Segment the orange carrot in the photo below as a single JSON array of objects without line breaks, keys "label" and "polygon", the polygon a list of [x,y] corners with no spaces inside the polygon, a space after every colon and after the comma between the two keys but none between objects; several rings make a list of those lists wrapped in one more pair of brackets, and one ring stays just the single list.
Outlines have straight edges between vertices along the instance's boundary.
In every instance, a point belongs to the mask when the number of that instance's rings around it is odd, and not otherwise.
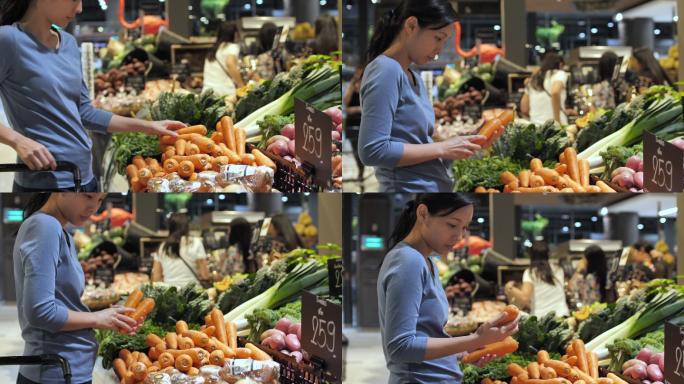
[{"label": "orange carrot", "polygon": [[116,358],[113,362],[113,367],[115,372],[119,378],[119,379],[123,379],[126,375],[127,369],[125,362],[120,358]]},{"label": "orange carrot", "polygon": [[186,134],[198,134],[203,136],[207,134],[207,128],[203,125],[194,125],[196,126],[192,126],[180,129],[175,132],[179,135]]},{"label": "orange carrot", "polygon": [[175,358],[175,368],[182,372],[187,372],[192,368],[193,362],[191,357],[186,354],[182,354]]},{"label": "orange carrot", "polygon": [[539,379],[540,377],[539,364],[536,362],[532,362],[527,365],[528,373],[529,378],[534,379]]},{"label": "orange carrot", "polygon": [[181,320],[180,320],[176,322],[176,334],[180,336],[179,337],[189,330],[188,325],[185,321]]},{"label": "orange carrot", "polygon": [[531,172],[528,170],[521,170],[519,173],[519,186],[522,187],[529,187],[530,178]]},{"label": "orange carrot", "polygon": [[225,157],[226,156],[229,157],[231,164],[239,164],[240,162],[240,158],[235,151],[229,149],[225,144],[222,143],[218,145],[222,148]]},{"label": "orange carrot", "polygon": [[139,304],[143,297],[143,294],[141,290],[137,289],[136,289],[130,294],[129,294],[128,298],[124,305],[124,307],[131,308],[136,308],[138,304]]},{"label": "orange carrot", "polygon": [[578,360],[577,356],[569,356],[566,361],[569,365],[574,367],[575,366],[577,365]]},{"label": "orange carrot", "polygon": [[245,347],[251,351],[251,358],[255,360],[261,361],[265,361],[272,360],[272,358],[267,353],[260,349],[258,347],[251,343],[247,343],[246,342]]},{"label": "orange carrot", "polygon": [[600,193],[602,192],[601,188],[595,185],[589,185],[586,189],[587,192],[592,193]]},{"label": "orange carrot", "polygon": [[544,350],[540,350],[537,354],[537,362],[541,365],[545,364],[550,358],[548,352]]},{"label": "orange carrot", "polygon": [[234,131],[233,122],[231,118],[227,116],[221,118],[222,133],[225,144],[227,148],[233,151],[236,151],[236,143]]},{"label": "orange carrot", "polygon": [[225,357],[230,358],[234,358],[236,353],[234,349],[221,342],[217,339],[215,337],[211,339],[218,349],[224,352]]},{"label": "orange carrot", "polygon": [[214,350],[210,355],[209,360],[210,364],[219,366],[223,366],[225,363],[225,356],[223,351],[219,350]]},{"label": "orange carrot", "polygon": [[216,327],[214,326],[210,326],[201,331],[204,333],[208,336],[210,337],[214,335],[216,331]]},{"label": "orange carrot", "polygon": [[573,180],[569,175],[565,175],[564,177],[565,181],[568,185],[568,187],[572,188],[574,192],[578,192],[577,193],[587,191],[581,185]]},{"label": "orange carrot", "polygon": [[219,126],[220,122],[218,123],[217,124],[217,128],[215,132],[211,135],[211,138],[217,145],[224,142],[222,133]]},{"label": "orange carrot", "polygon": [[184,178],[187,178],[191,176],[194,172],[195,168],[194,164],[191,161],[187,160],[183,160],[185,161],[181,161],[178,167],[177,171],[180,176]]},{"label": "orange carrot", "polygon": [[588,374],[582,371],[581,371],[578,366],[577,368],[573,369],[573,373],[574,373],[578,380],[582,380],[586,382],[588,384],[596,384],[596,379],[593,378]]},{"label": "orange carrot", "polygon": [[567,174],[567,165],[563,163],[557,163],[554,169],[561,175],[563,175]]},{"label": "orange carrot", "polygon": [[506,185],[512,182],[513,181],[517,181],[517,178],[512,173],[508,171],[503,171],[500,176],[500,180],[502,184]]},{"label": "orange carrot", "polygon": [[143,168],[139,169],[138,177],[140,181],[140,182],[143,186],[147,186],[147,184],[149,180],[152,176],[152,171],[148,168]]},{"label": "orange carrot", "polygon": [[235,151],[238,155],[242,157],[245,153],[246,131],[240,128],[236,128],[234,131],[235,137]]},{"label": "orange carrot", "polygon": [[170,173],[177,172],[178,170],[179,165],[178,161],[172,158],[169,158],[164,161],[164,170],[166,173]]},{"label": "orange carrot", "polygon": [[598,186],[601,190],[601,192],[615,193],[616,191],[605,183],[605,182],[599,180],[599,181],[596,182],[596,186]]},{"label": "orange carrot", "polygon": [[200,372],[198,368],[194,367],[192,367],[188,370],[187,374],[190,376],[198,376]]},{"label": "orange carrot", "polygon": [[608,373],[607,376],[607,378],[611,379],[614,384],[628,384],[627,382],[623,380],[619,377],[612,373]]},{"label": "orange carrot", "polygon": [[240,359],[244,359],[251,358],[252,356],[252,351],[248,348],[237,348],[236,351],[236,357]]},{"label": "orange carrot", "polygon": [[541,187],[545,185],[544,179],[540,176],[535,174],[532,174],[530,177],[530,187],[534,188],[539,187]]},{"label": "orange carrot", "polygon": [[598,358],[596,353],[595,352],[587,351],[587,359],[589,372],[588,373],[593,379],[597,379],[598,377]]},{"label": "orange carrot", "polygon": [[186,152],[186,140],[182,139],[178,139],[175,143],[175,151],[177,155],[181,156],[185,156]]},{"label": "orange carrot", "polygon": [[584,159],[578,161],[579,170],[580,184],[581,185],[586,188],[589,186],[590,170],[590,165],[588,160]]},{"label": "orange carrot", "polygon": [[186,155],[193,156],[193,155],[197,155],[201,153],[200,148],[194,143],[191,142],[186,144]]},{"label": "orange carrot", "polygon": [[579,168],[577,160],[577,153],[575,149],[571,147],[567,147],[564,152],[566,162],[568,169],[568,174],[575,182],[580,183],[580,177]]},{"label": "orange carrot", "polygon": [[586,349],[584,343],[581,339],[572,339],[572,345],[578,359],[578,369],[587,375],[589,372],[589,365],[588,365]]},{"label": "orange carrot", "polygon": [[518,192],[519,187],[519,183],[517,179],[516,179],[505,185],[504,190],[505,193]]},{"label": "orange carrot", "polygon": [[195,134],[191,139],[191,142],[198,146],[200,150],[201,153],[208,154],[212,152],[215,147],[215,143],[210,139],[206,137],[199,135]]},{"label": "orange carrot", "polygon": [[193,340],[189,337],[179,337],[178,343],[178,347],[184,350],[186,350],[195,347]]},{"label": "orange carrot", "polygon": [[140,353],[138,361],[143,363],[147,366],[145,367],[149,367],[153,364],[145,353]]},{"label": "orange carrot", "polygon": [[190,357],[192,362],[191,365],[195,364],[199,364],[204,356],[200,356],[199,351],[198,353],[199,348],[187,348],[189,349],[177,350],[167,350],[167,353],[170,353],[176,360],[182,355],[186,355]]},{"label": "orange carrot", "polygon": [[518,342],[511,337],[508,337],[502,341],[495,343],[490,344],[481,349],[468,354],[463,358],[463,362],[468,363],[473,363],[479,360],[488,355],[492,355],[500,357],[506,354],[511,353],[516,351],[518,347]]},{"label": "orange carrot", "polygon": [[162,339],[158,336],[153,333],[149,333],[145,338],[145,341],[148,346],[151,347],[157,346],[157,344],[164,343]]},{"label": "orange carrot", "polygon": [[144,363],[139,362],[135,362],[131,367],[130,370],[133,374],[134,378],[139,381],[144,380],[147,374],[147,368]]},{"label": "orange carrot", "polygon": [[174,137],[172,136],[165,135],[160,137],[160,143],[164,145],[174,145],[175,142],[179,139],[183,139],[187,141],[190,139],[193,134],[182,134],[184,135],[179,135]]},{"label": "orange carrot", "polygon": [[157,173],[161,171],[162,171],[162,169],[158,161],[154,158],[147,158],[146,161],[147,164],[149,169],[151,169],[153,173]]},{"label": "orange carrot", "polygon": [[213,323],[216,328],[216,338],[224,344],[228,344],[227,332],[227,328],[225,323],[223,319],[224,319],[222,311],[218,308],[214,308],[211,312],[211,319]]},{"label": "orange carrot", "polygon": [[567,167],[566,158],[566,157],[564,153],[561,153],[559,156],[559,161],[560,163],[566,165]]},{"label": "orange carrot", "polygon": [[226,330],[226,337],[228,342],[227,345],[234,350],[238,349],[237,348],[237,328],[236,324],[232,322],[229,322],[225,324]]},{"label": "orange carrot", "polygon": [[557,373],[551,368],[547,367],[543,366],[545,367],[540,367],[540,373],[541,379],[553,379],[557,377]]},{"label": "orange carrot", "polygon": [[151,298],[146,298],[137,306],[135,311],[129,316],[140,323],[151,313],[155,306],[155,300]]},{"label": "orange carrot", "polygon": [[517,376],[522,373],[527,371],[524,369],[519,365],[515,363],[510,363],[507,367],[507,371],[510,376],[513,377]]},{"label": "orange carrot", "polygon": [[184,335],[187,337],[189,336],[192,340],[195,346],[202,347],[206,346],[209,342],[211,338],[204,333],[199,331],[190,330]]},{"label": "orange carrot", "polygon": [[474,192],[477,193],[487,193],[487,189],[481,186],[477,186],[479,187],[476,187]]},{"label": "orange carrot", "polygon": [[508,324],[518,318],[519,314],[519,309],[514,305],[507,305],[504,309],[502,313],[497,321],[495,321],[494,326],[500,327]]},{"label": "orange carrot", "polygon": [[256,148],[252,150],[252,155],[254,155],[257,165],[269,167],[275,171],[276,169],[276,164],[269,158],[260,151]]},{"label": "orange carrot", "polygon": [[552,170],[548,168],[539,168],[535,173],[543,178],[545,184],[548,185],[557,185],[560,177],[558,173],[554,170]]},{"label": "orange carrot", "polygon": [[539,169],[543,167],[543,164],[541,160],[537,158],[533,158],[530,163],[530,169],[532,172],[536,172]]},{"label": "orange carrot", "polygon": [[142,156],[138,155],[136,155],[135,157],[134,155],[132,162],[137,168],[139,170],[146,167],[147,166]]},{"label": "orange carrot", "polygon": [[161,352],[156,349],[156,347],[153,347],[148,350],[148,356],[153,360],[158,360],[159,356],[160,356]]},{"label": "orange carrot", "polygon": [[565,376],[570,374],[572,370],[572,367],[568,364],[564,362],[556,360],[553,360],[549,359],[543,364],[546,366],[553,369],[559,376]]},{"label": "orange carrot", "polygon": [[247,154],[243,153],[241,156],[241,164],[247,165],[251,165],[255,163],[257,161],[256,160],[255,156],[251,154]]}]

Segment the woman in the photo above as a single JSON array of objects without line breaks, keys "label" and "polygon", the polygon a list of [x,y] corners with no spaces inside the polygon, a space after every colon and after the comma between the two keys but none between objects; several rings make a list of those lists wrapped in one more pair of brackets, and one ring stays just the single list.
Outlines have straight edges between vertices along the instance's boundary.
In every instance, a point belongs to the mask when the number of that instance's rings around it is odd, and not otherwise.
[{"label": "woman", "polygon": [[244,86],[244,82],[240,73],[239,62],[240,46],[236,43],[239,39],[238,27],[235,22],[224,22],[219,26],[216,42],[206,57],[204,67],[204,86],[203,90],[211,89],[217,94],[221,96],[231,96],[236,95],[236,89]]},{"label": "woman", "polygon": [[549,248],[545,241],[535,241],[530,249],[531,264],[529,268],[524,271],[522,288],[517,288],[514,282],[508,282],[505,287],[505,293],[509,300],[521,308],[530,308],[530,314],[541,317],[554,310],[557,316],[568,316],[569,312],[564,291],[565,284],[563,270],[557,266],[549,264]]},{"label": "woman", "polygon": [[574,292],[575,302],[584,305],[590,305],[595,302],[607,302],[608,298],[607,287],[607,262],[605,254],[599,246],[593,245],[586,248],[583,256],[578,265],[575,273],[569,283],[570,290]]},{"label": "woman", "polygon": [[530,121],[536,124],[542,124],[547,121],[552,119],[563,125],[568,124],[567,114],[564,110],[567,94],[566,90],[568,77],[568,73],[561,69],[564,64],[563,58],[558,54],[554,52],[549,52],[543,58],[540,69],[526,82],[526,89],[521,101],[521,112],[530,117]]},{"label": "woman", "polygon": [[258,78],[262,80],[268,80],[272,79],[277,71],[276,68],[275,52],[273,50],[275,39],[278,29],[274,23],[270,22],[266,22],[261,27],[258,34],[258,42],[256,54],[257,56],[256,73]]},{"label": "woman", "polygon": [[[82,226],[98,209],[105,195],[97,193],[41,193],[32,197],[25,209],[25,219],[18,231],[13,250],[13,262],[19,322],[25,344],[24,355],[59,354],[70,363],[73,384],[90,383],[98,347],[93,329],[108,329],[132,335],[139,329],[140,324],[126,315],[134,309],[118,307],[92,312],[80,301],[85,287],[85,278],[72,237],[64,230],[67,225]],[[41,384],[65,383],[62,372],[59,366],[21,366],[17,380],[19,384]]]},{"label": "woman", "polygon": [[94,108],[91,104],[81,70],[81,55],[75,37],[53,26],[66,27],[82,9],[82,0],[28,0],[24,1],[0,0],[0,51],[6,56],[0,62],[0,93],[12,128],[0,124],[0,142],[9,145],[16,151],[20,161],[27,165],[31,170],[53,170],[48,173],[17,173],[15,177],[14,192],[28,192],[36,190],[74,190],[73,175],[65,171],[55,172],[56,160],[69,161],[78,165],[84,183],[83,190],[89,192],[98,191],[97,181],[93,174],[91,152],[92,142],[85,129],[102,134],[120,132],[142,132],[152,135],[177,135],[171,130],[183,127],[183,123],[167,121],[150,122],[118,116]]},{"label": "woman", "polygon": [[206,253],[201,238],[189,237],[189,229],[190,217],[184,213],[173,213],[169,219],[169,235],[167,240],[161,244],[153,263],[152,280],[156,282],[161,282],[179,287],[192,283],[200,284],[210,278],[208,269]]},{"label": "woman", "polygon": [[338,33],[337,23],[334,17],[329,15],[320,15],[315,22],[315,29],[316,37],[313,46],[314,54],[326,55],[330,55],[334,52],[339,50],[338,41],[339,36]]},{"label": "woman", "polygon": [[618,61],[618,57],[613,51],[605,51],[602,55],[599,61],[598,68],[598,73],[599,77],[598,82],[592,85],[592,107],[595,109],[614,109],[619,101],[621,91],[617,88],[614,76]]},{"label": "woman", "polygon": [[417,72],[411,69],[411,64],[423,65],[429,63],[439,54],[452,32],[452,23],[458,18],[449,0],[402,0],[398,7],[384,15],[378,22],[371,40],[360,92],[362,112],[358,148],[360,158],[366,166],[373,166],[382,192],[450,192],[454,188],[450,170],[451,160],[463,159],[473,155],[484,141],[482,136],[455,137],[435,144],[431,138],[435,123],[433,107],[428,98],[428,92]]},{"label": "woman", "polygon": [[360,104],[360,96],[361,80],[363,76],[363,67],[356,70],[346,91],[343,100],[346,115],[345,124],[345,135],[352,145],[354,156],[358,169],[357,181],[363,181],[364,171],[365,167],[359,156],[358,145],[358,137],[359,127],[361,123],[361,116],[362,110]]},{"label": "woman", "polygon": [[286,253],[299,248],[303,248],[303,244],[300,238],[297,234],[291,222],[286,214],[281,213],[273,216],[271,219],[271,223],[268,230],[268,234],[273,240],[273,249],[279,252]]},{"label": "woman", "polygon": [[[450,310],[446,295],[440,281],[436,265],[430,256],[448,253],[461,238],[472,218],[473,208],[472,202],[463,194],[420,194],[410,201],[400,217],[390,240],[395,244],[384,258],[377,283],[380,325],[384,352],[390,374],[390,383],[460,383],[463,376],[455,355],[476,350],[488,344],[502,340],[517,332],[517,320],[503,327],[495,327],[490,323],[485,323],[472,335],[451,338],[444,330]],[[480,363],[488,362],[492,357],[485,357]]]},{"label": "woman", "polygon": [[228,242],[229,248],[229,254],[234,255],[234,259],[238,259],[242,261],[244,268],[243,273],[255,273],[258,269],[255,258],[253,256],[250,251],[253,234],[252,228],[248,221],[241,217],[239,217],[232,220],[230,224],[230,230]]},{"label": "woman", "polygon": [[670,85],[674,83],[655,58],[653,53],[649,48],[643,47],[635,49],[632,53],[629,64],[630,70],[634,72],[637,77],[635,86],[639,91],[639,93],[643,93],[650,87],[654,85]]}]

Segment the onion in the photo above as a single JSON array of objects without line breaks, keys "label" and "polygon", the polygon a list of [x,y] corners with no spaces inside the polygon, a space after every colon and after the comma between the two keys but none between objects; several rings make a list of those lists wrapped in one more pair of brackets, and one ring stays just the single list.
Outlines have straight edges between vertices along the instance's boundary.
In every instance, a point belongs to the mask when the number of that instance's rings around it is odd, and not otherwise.
[{"label": "onion", "polygon": [[296,152],[295,145],[295,140],[292,140],[287,143],[288,147],[288,151],[291,156],[294,156]]},{"label": "onion", "polygon": [[301,352],[299,351],[294,351],[296,352],[292,352],[290,355],[295,358],[296,362],[299,363],[303,360],[303,356]]},{"label": "onion", "polygon": [[684,139],[682,138],[677,138],[673,140],[672,143],[680,149],[684,150]]},{"label": "onion", "polygon": [[654,381],[662,381],[663,379],[663,374],[661,370],[658,365],[655,364],[651,364],[647,366],[647,373],[649,378]]},{"label": "onion", "polygon": [[338,131],[334,130],[332,132],[332,140],[335,141],[340,141],[341,139],[341,135]]},{"label": "onion", "polygon": [[646,365],[637,364],[625,370],[624,374],[635,379],[642,380],[646,378],[647,376]]},{"label": "onion", "polygon": [[626,166],[636,171],[641,170],[639,169],[643,167],[643,162],[640,156],[634,155],[627,159]]},{"label": "onion", "polygon": [[276,324],[276,328],[284,333],[288,331],[289,327],[292,325],[292,321],[286,318],[281,318]]},{"label": "onion", "polygon": [[281,130],[281,135],[287,137],[292,140],[295,138],[295,125],[293,124],[286,124]]},{"label": "onion", "polygon": [[634,180],[633,175],[628,172],[623,172],[613,177],[612,182],[620,186],[620,187],[628,189],[634,186]]},{"label": "onion", "polygon": [[301,348],[301,344],[296,334],[290,334],[285,337],[285,345],[286,343],[288,349],[294,352],[299,351]]},{"label": "onion", "polygon": [[264,340],[272,336],[274,335],[272,334],[280,334],[283,338],[287,335],[285,333],[279,330],[275,329],[270,329],[266,331],[261,334],[260,339],[262,342],[262,344]]},{"label": "onion", "polygon": [[301,324],[293,323],[288,329],[287,335],[288,334],[295,334],[301,341]]},{"label": "onion", "polygon": [[288,142],[287,142],[283,140],[277,140],[271,144],[267,147],[267,151],[276,155],[281,156],[285,156],[289,154],[290,155]]},{"label": "onion", "polygon": [[644,362],[640,360],[636,359],[631,359],[624,363],[622,368],[624,372],[625,371],[635,365],[642,365],[646,366],[647,364]]},{"label": "onion", "polygon": [[641,172],[636,172],[633,177],[634,182],[635,186],[639,189],[643,189],[643,179],[644,175],[643,172],[639,171]]},{"label": "onion", "polygon": [[341,123],[336,125],[335,130],[340,133],[341,136],[343,129],[343,124]]},{"label": "onion", "polygon": [[616,169],[611,173],[611,177],[614,177],[621,173],[626,172],[631,173],[629,174],[634,174],[636,171],[631,168],[627,167],[620,167]]},{"label": "onion", "polygon": [[647,348],[642,348],[642,349],[638,354],[636,358],[647,363],[649,362],[653,352],[651,349]]},{"label": "onion", "polygon": [[343,114],[341,109],[337,107],[330,107],[324,111],[324,113],[331,117],[335,125],[341,124],[343,120]]},{"label": "onion", "polygon": [[267,345],[272,349],[276,350],[280,350],[286,347],[285,339],[279,334],[273,334],[271,337],[267,338],[268,342]]}]

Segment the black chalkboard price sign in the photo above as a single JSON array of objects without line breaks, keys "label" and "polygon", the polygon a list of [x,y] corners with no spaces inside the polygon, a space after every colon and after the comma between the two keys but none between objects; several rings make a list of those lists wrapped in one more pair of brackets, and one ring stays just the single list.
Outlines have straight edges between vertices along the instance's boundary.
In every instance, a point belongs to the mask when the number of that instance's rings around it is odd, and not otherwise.
[{"label": "black chalkboard price sign", "polygon": [[321,186],[329,186],[331,181],[332,171],[332,132],[334,128],[332,120],[328,115],[316,109],[311,105],[297,99],[295,101],[295,154],[302,162],[307,164],[313,168],[316,179]]}]

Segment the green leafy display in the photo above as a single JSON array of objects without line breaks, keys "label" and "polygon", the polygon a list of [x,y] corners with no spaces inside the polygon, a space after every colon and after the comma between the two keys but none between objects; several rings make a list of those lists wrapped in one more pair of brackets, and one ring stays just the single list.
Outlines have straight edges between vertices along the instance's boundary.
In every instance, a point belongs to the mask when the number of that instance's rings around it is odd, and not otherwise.
[{"label": "green leafy display", "polygon": [[573,332],[564,319],[556,316],[555,312],[552,311],[543,317],[539,318],[535,316],[528,316],[522,319],[519,324],[519,331],[514,337],[519,343],[519,351],[530,353],[535,353],[542,349],[551,352],[564,353],[564,347],[573,338]]},{"label": "green leafy display", "polygon": [[96,330],[96,336],[99,346],[98,355],[102,356],[102,368],[111,369],[113,360],[118,357],[119,351],[123,349],[127,349],[132,352],[135,351],[146,352],[149,348],[145,342],[145,338],[148,334],[153,333],[157,335],[165,335],[167,331],[172,331],[173,327],[165,327],[154,324],[151,320],[146,320],[136,335],[132,336],[126,335],[110,330]]},{"label": "green leafy display", "polygon": [[157,324],[164,326],[173,326],[178,320],[183,320],[190,324],[203,324],[205,315],[213,308],[213,302],[209,300],[207,292],[192,282],[179,290],[173,286],[147,285],[142,287],[143,294],[154,299],[156,303],[154,309],[148,318],[152,320]]},{"label": "green leafy display", "polygon": [[563,128],[554,121],[550,120],[541,125],[537,125],[523,120],[520,120],[508,125],[500,139],[498,139],[492,147],[492,155],[511,158],[523,167],[529,167],[530,160],[534,158],[538,158],[545,162],[553,162],[557,161],[559,156],[568,144],[567,134]]},{"label": "green leafy display", "polygon": [[461,192],[471,192],[478,186],[489,188],[498,188],[502,187],[500,176],[502,172],[507,171],[517,174],[520,170],[520,165],[509,158],[504,158],[497,156],[493,156],[485,159],[466,159],[454,161],[453,165],[454,191]]}]

